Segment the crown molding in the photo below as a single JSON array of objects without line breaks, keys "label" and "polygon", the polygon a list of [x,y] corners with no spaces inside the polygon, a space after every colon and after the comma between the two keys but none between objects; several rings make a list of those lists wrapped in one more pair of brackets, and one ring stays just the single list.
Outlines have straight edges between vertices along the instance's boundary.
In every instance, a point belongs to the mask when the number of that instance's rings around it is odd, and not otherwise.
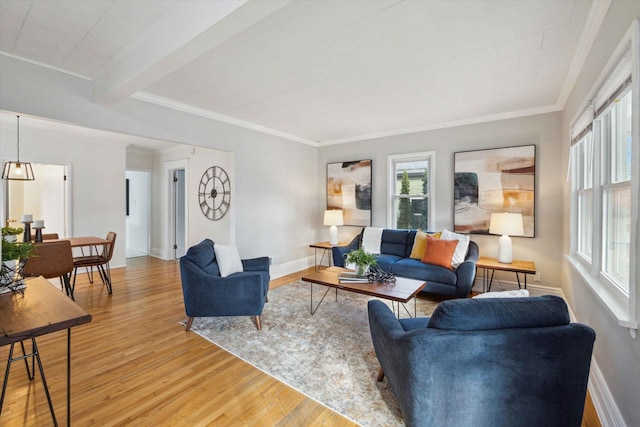
[{"label": "crown molding", "polygon": [[273,129],[269,128],[250,122],[228,116],[176,101],[144,92],[140,91],[130,96],[132,98],[186,113],[214,120],[263,133],[287,139],[292,141],[310,145],[314,147],[318,147],[318,142],[292,135]]},{"label": "crown molding", "polygon": [[59,72],[86,80],[93,81],[93,79],[87,76],[83,75],[64,69],[50,65],[37,61],[27,58],[9,53],[5,51],[0,50],[0,55],[4,56],[29,63],[42,67],[55,71]]},{"label": "crown molding", "polygon": [[503,113],[493,114],[446,122],[435,123],[423,126],[375,133],[347,138],[324,141],[319,143],[319,146],[326,146],[360,141],[415,133],[434,130],[450,128],[482,123],[523,117],[561,111],[562,107],[557,104]]},{"label": "crown molding", "polygon": [[578,45],[557,100],[557,105],[564,107],[574,87],[578,77],[583,67],[597,35],[604,21],[606,15],[613,0],[601,0],[599,1],[594,1],[592,5],[585,23]]}]

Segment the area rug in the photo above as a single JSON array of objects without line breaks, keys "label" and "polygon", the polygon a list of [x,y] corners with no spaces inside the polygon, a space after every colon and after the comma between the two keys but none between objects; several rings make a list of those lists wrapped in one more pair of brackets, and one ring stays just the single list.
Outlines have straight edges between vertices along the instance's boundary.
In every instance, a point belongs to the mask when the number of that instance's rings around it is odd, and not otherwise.
[{"label": "area rug", "polygon": [[[258,331],[250,317],[230,317],[196,318],[191,329],[203,337],[270,375],[363,426],[404,426],[399,409],[387,381],[377,382],[376,377],[379,367],[372,344],[368,325],[367,302],[372,297],[339,290],[336,298],[335,290],[330,291],[314,315],[310,315],[310,284],[303,282],[297,282],[271,290],[262,315],[262,331]],[[438,303],[418,298],[417,316],[429,315]],[[314,305],[318,302],[327,288],[314,284]],[[413,302],[408,302],[407,308],[413,315]],[[401,317],[407,317],[408,313],[402,312]]]}]

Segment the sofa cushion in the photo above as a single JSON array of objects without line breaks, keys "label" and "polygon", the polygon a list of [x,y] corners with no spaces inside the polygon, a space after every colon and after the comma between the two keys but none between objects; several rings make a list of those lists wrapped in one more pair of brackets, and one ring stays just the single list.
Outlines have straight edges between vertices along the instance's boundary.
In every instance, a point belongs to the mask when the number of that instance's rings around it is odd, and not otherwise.
[{"label": "sofa cushion", "polygon": [[205,239],[196,245],[189,248],[185,256],[188,259],[199,267],[203,269],[211,263],[215,261],[214,242],[209,239]]},{"label": "sofa cushion", "polygon": [[465,235],[452,232],[445,229],[441,233],[440,239],[451,240],[457,240],[458,242],[457,246],[452,259],[451,265],[456,269],[465,259],[469,245],[470,237],[469,235]]},{"label": "sofa cushion", "polygon": [[420,260],[424,255],[425,250],[427,241],[427,233],[419,229],[415,234],[414,243],[413,243],[411,252],[409,256],[411,258]]},{"label": "sofa cushion", "polygon": [[243,272],[243,267],[237,247],[234,245],[228,245],[216,244],[214,247],[221,277],[226,277],[234,273]]},{"label": "sofa cushion", "polygon": [[436,265],[447,268],[452,268],[452,259],[455,251],[458,244],[457,240],[436,239],[430,236],[426,237],[427,242],[424,255],[421,260],[424,263]]},{"label": "sofa cushion", "polygon": [[565,325],[570,322],[567,306],[563,299],[556,296],[547,295],[536,297],[468,299],[450,300],[441,302],[432,315],[427,326],[429,328],[452,330],[487,330],[511,328],[547,327]]},{"label": "sofa cushion", "polygon": [[391,255],[383,253],[376,256],[377,265],[385,271],[388,272],[392,272],[392,267],[397,261],[402,259],[402,257],[394,255]]},{"label": "sofa cushion", "polygon": [[402,230],[384,229],[382,234],[381,253],[384,254],[394,255],[398,257],[406,257],[408,230]]},{"label": "sofa cushion", "polygon": [[404,258],[392,263],[391,272],[396,275],[402,277],[407,277],[421,280],[438,282],[447,285],[456,286],[457,280],[456,272],[450,269],[434,265],[422,263],[421,261],[409,258]]}]

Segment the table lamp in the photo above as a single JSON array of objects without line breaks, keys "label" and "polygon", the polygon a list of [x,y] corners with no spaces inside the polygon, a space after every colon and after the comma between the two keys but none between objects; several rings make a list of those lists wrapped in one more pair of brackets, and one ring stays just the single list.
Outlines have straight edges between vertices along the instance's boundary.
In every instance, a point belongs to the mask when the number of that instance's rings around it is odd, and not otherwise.
[{"label": "table lamp", "polygon": [[499,262],[508,264],[512,262],[512,242],[509,235],[521,235],[524,233],[523,228],[523,223],[522,214],[518,213],[491,213],[489,234],[500,234],[497,258]]},{"label": "table lamp", "polygon": [[338,231],[336,226],[343,225],[343,215],[342,210],[326,210],[324,214],[324,225],[330,226],[330,238],[329,243],[333,245],[338,244]]}]

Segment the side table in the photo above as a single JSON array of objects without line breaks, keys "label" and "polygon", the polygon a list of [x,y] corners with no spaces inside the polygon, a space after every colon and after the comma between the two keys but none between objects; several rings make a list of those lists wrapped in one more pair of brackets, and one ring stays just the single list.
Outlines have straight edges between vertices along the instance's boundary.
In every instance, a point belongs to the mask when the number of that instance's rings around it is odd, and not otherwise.
[{"label": "side table", "polygon": [[[490,291],[493,278],[496,270],[502,271],[515,272],[519,289],[521,288],[520,275],[522,273],[524,277],[524,289],[527,289],[527,274],[536,274],[536,270],[535,263],[531,261],[521,260],[514,260],[509,264],[499,262],[496,258],[486,257],[479,257],[475,268],[483,268],[483,292],[487,292]],[[490,277],[489,275],[489,271],[491,271]]]},{"label": "side table", "polygon": [[[333,247],[346,246],[349,242],[340,242],[336,244],[332,244],[327,241],[316,243],[308,245],[314,249],[314,261],[315,271],[319,271],[320,267],[321,267],[325,256],[327,252],[329,252],[328,263],[328,267],[330,267],[332,263],[331,262],[332,257],[331,254]],[[321,260],[318,264],[317,257],[317,250],[322,250]]]}]

